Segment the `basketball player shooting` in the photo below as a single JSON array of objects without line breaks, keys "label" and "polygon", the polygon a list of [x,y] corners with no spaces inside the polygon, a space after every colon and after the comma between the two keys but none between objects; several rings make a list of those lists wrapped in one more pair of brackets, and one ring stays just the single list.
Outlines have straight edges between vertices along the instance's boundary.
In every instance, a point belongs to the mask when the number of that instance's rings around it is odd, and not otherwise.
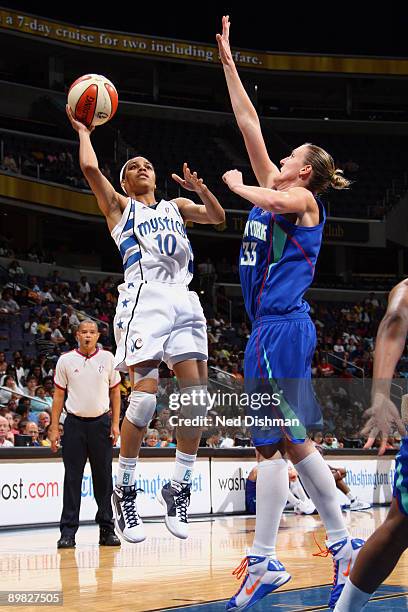
[{"label": "basketball player shooting", "polygon": [[[189,416],[205,416],[207,408],[207,360],[208,356],[206,322],[197,294],[187,289],[193,274],[193,254],[185,229],[185,221],[214,225],[224,221],[225,213],[218,201],[201,179],[184,164],[183,177],[173,174],[173,179],[184,188],[197,194],[203,204],[198,205],[189,199],[181,197],[170,201],[156,201],[155,194],[156,175],[152,163],[140,155],[126,162],[120,173],[120,183],[125,195],[119,194],[101,172],[90,138],[92,130],[76,120],[67,106],[68,119],[80,138],[79,159],[81,169],[90,186],[105,217],[110,232],[123,258],[124,282],[118,287],[119,295],[114,327],[116,345],[115,368],[129,372],[132,389],[129,403],[121,430],[121,441],[117,481],[112,499],[117,533],[131,543],[145,540],[143,524],[137,510],[135,479],[136,463],[145,430],[155,413],[159,363],[163,361],[174,371],[179,383],[184,415]],[[187,512],[190,500],[191,480],[201,433],[199,428],[177,426],[176,460],[171,481],[158,492],[158,499],[164,508],[166,526],[173,535],[184,540],[188,535]]]}]

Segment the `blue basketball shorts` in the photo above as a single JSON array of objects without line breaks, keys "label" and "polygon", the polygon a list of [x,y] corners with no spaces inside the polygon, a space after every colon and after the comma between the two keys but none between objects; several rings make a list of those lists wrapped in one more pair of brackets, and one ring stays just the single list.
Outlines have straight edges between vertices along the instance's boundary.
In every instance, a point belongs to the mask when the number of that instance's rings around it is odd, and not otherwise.
[{"label": "blue basketball shorts", "polygon": [[[255,322],[246,348],[244,365],[245,381],[245,390],[249,397],[249,406],[246,412],[246,416],[250,415],[254,418],[245,421],[250,425],[255,446],[278,443],[284,437],[295,443],[302,443],[307,436],[307,429],[322,427],[322,414],[312,386],[311,375],[311,364],[317,340],[315,326],[306,312],[263,317]],[[271,397],[269,404],[259,406],[259,396],[268,392]]]},{"label": "blue basketball shorts", "polygon": [[395,470],[394,487],[393,494],[397,501],[399,510],[408,517],[408,436],[404,438],[403,437],[400,449],[396,457]]}]

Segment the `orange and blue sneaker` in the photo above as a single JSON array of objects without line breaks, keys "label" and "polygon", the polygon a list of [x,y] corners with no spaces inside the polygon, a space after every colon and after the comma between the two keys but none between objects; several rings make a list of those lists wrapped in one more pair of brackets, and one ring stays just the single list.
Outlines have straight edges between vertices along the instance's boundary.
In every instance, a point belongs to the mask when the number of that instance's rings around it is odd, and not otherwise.
[{"label": "orange and blue sneaker", "polygon": [[261,599],[289,581],[292,576],[285,569],[283,565],[277,560],[272,560],[268,557],[253,555],[248,555],[243,559],[241,563],[232,573],[239,581],[244,575],[244,578],[238,591],[226,604],[226,610],[231,611],[237,611],[246,610],[253,606]]},{"label": "orange and blue sneaker", "polygon": [[326,550],[321,549],[319,553],[315,553],[314,556],[327,556],[331,554],[333,558],[334,576],[332,589],[331,589],[328,607],[334,609],[339,598],[360,550],[366,541],[356,538],[346,537],[330,545]]}]

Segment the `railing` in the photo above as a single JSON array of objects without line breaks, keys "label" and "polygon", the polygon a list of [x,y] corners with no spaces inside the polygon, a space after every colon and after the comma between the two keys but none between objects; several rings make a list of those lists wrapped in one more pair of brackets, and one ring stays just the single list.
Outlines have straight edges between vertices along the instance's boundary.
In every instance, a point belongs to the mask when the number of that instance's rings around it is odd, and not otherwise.
[{"label": "railing", "polygon": [[223,295],[218,294],[217,296],[216,294],[216,307],[218,311],[222,309],[222,305],[220,308],[219,302],[223,302],[225,306],[224,307],[226,311],[227,309],[229,321],[230,326],[232,323],[232,300]]},{"label": "railing", "polygon": [[[340,357],[339,357],[333,353],[327,352],[326,354],[328,359],[327,360],[329,363],[329,357],[336,360],[341,362],[342,364],[346,363],[348,367],[352,368],[361,372],[361,376],[357,377],[352,374],[353,378],[360,378],[364,380],[365,376],[365,374],[364,369],[358,366],[357,366],[352,362],[346,361]],[[342,368],[336,365],[336,363],[332,363],[332,364],[336,369],[341,370]]]},{"label": "railing", "polygon": [[15,391],[12,389],[8,387],[4,386],[0,386],[0,391],[6,391],[10,393],[10,397],[5,404],[1,402],[0,403],[1,406],[6,406],[8,402],[12,397],[13,395],[18,397],[19,399],[22,398],[28,398],[30,401],[33,400],[40,403],[44,405],[44,410],[46,410],[50,409],[50,404],[44,400],[36,396],[30,396],[26,394],[19,391]]}]

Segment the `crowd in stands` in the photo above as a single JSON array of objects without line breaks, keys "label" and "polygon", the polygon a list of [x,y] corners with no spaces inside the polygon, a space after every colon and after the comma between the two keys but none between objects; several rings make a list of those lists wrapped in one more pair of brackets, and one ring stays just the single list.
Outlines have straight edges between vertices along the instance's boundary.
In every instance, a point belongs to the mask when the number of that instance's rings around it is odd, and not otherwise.
[{"label": "crowd in stands", "polygon": [[[8,446],[16,435],[31,436],[30,444],[47,445],[47,428],[53,393],[53,375],[59,355],[78,346],[74,335],[81,320],[91,316],[97,321],[100,329],[99,348],[115,350],[112,325],[117,299],[116,283],[111,276],[92,285],[85,275],[75,284],[61,278],[57,269],[47,279],[24,275],[24,266],[13,260],[8,268],[9,276],[1,291],[0,306],[0,415],[8,421],[0,429],[0,446]],[[313,359],[312,372],[316,385],[316,391],[323,409],[324,433],[334,432],[337,439],[346,446],[363,446],[359,433],[369,398],[364,383],[372,375],[374,342],[378,325],[384,313],[385,305],[375,294],[371,294],[359,304],[311,301],[311,314],[316,326],[318,345]],[[242,389],[243,377],[244,351],[250,332],[243,313],[235,312],[232,323],[223,313],[214,311],[211,305],[204,303],[208,323],[209,367],[211,384],[234,390]],[[169,421],[168,397],[175,388],[175,378],[163,363],[160,369],[157,415],[146,435],[144,444],[149,447],[173,446],[175,432]],[[203,444],[215,448],[249,444],[249,433],[244,427],[227,431],[210,428],[203,436]],[[121,376],[122,417],[126,409],[130,388],[129,378],[123,372]],[[200,283],[206,283],[215,270],[210,260],[201,264]],[[408,377],[408,354],[404,353],[398,367],[398,377]],[[234,414],[234,407],[216,406],[214,414],[230,416]],[[1,438],[3,428],[7,434]]]},{"label": "crowd in stands", "polygon": [[[158,187],[167,198],[177,195],[178,188],[169,176],[181,166],[187,150],[190,166],[200,172],[206,182],[227,208],[244,208],[242,200],[232,195],[223,185],[221,177],[224,172],[232,167],[238,167],[251,183],[254,179],[247,161],[243,158],[241,164],[236,160],[241,158],[241,144],[240,137],[234,128],[227,124],[221,126],[191,121],[176,121],[164,118],[134,117],[130,123],[127,117],[119,121],[120,132],[126,135],[127,142],[123,143],[121,156],[137,154],[132,148],[132,142],[144,142],[144,154],[154,163]],[[336,134],[309,135],[307,139],[325,148],[336,156],[336,164],[352,182],[352,188],[342,193],[330,192],[323,196],[329,215],[359,218],[383,219],[385,214],[407,190],[408,179],[401,151],[405,150],[405,136],[344,134],[340,141]],[[77,143],[40,138],[30,134],[24,135],[7,133],[1,136],[4,153],[0,163],[0,170],[12,174],[19,174],[80,189],[90,189],[79,168]],[[297,146],[305,140],[304,134],[276,133],[275,128],[269,126],[264,133],[267,141],[280,143],[279,156],[285,156],[291,148]],[[111,156],[100,157],[101,170],[110,181],[117,186],[118,171],[121,165],[113,162],[113,146]],[[203,156],[203,151],[214,151],[214,155]]]}]

